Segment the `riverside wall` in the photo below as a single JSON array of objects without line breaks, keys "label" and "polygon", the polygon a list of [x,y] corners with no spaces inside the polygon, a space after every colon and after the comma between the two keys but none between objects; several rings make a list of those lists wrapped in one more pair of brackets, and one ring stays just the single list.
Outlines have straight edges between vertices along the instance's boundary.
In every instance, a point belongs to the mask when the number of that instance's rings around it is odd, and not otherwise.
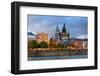
[{"label": "riverside wall", "polygon": [[88,50],[86,49],[76,49],[78,50],[74,49],[67,49],[63,48],[59,49],[51,48],[52,49],[45,48],[47,49],[43,48],[42,49],[40,48],[36,49],[29,49],[28,51],[28,55],[29,57],[34,56],[63,56],[67,55],[67,56],[80,55],[87,55],[88,54]]}]

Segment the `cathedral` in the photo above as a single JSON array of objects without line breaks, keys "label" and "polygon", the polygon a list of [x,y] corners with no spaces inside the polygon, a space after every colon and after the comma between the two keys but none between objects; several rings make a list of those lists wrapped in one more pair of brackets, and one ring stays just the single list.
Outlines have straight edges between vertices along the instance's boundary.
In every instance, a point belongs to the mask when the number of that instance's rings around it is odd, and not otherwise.
[{"label": "cathedral", "polygon": [[59,29],[58,24],[56,28],[55,37],[56,41],[64,44],[65,45],[67,45],[69,43],[70,35],[67,28],[67,31],[66,29],[65,22],[64,24],[61,31]]}]

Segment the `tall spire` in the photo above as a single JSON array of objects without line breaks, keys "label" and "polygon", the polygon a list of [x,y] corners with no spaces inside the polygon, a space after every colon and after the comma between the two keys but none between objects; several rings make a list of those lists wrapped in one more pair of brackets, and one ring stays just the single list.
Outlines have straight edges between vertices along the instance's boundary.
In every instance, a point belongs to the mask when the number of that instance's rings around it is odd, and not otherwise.
[{"label": "tall spire", "polygon": [[66,31],[65,22],[64,25],[62,29],[62,33],[66,33]]},{"label": "tall spire", "polygon": [[59,32],[59,28],[57,23],[56,32]]}]

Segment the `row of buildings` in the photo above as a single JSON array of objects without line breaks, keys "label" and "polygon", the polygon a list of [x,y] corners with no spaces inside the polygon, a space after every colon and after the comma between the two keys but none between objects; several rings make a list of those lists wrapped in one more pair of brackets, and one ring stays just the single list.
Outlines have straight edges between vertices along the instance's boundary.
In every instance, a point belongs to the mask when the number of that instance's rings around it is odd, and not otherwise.
[{"label": "row of buildings", "polygon": [[55,31],[55,37],[53,37],[49,39],[48,34],[44,32],[41,32],[36,35],[33,35],[33,37],[28,36],[28,41],[35,40],[39,43],[43,41],[46,42],[48,43],[46,44],[50,44],[51,42],[55,44],[60,44],[58,43],[63,44],[65,45],[63,46],[71,45],[78,48],[83,49],[87,49],[88,44],[88,40],[86,39],[80,39],[74,38],[70,38],[70,33],[69,33],[67,29],[66,31],[66,29],[65,22],[64,24],[61,31],[60,30],[58,26],[58,24]]}]

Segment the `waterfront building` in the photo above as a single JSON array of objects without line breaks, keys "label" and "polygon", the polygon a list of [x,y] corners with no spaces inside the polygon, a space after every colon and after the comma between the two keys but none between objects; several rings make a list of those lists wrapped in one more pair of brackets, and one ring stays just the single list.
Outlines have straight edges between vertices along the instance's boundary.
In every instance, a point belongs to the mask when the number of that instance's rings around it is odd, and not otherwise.
[{"label": "waterfront building", "polygon": [[59,36],[60,32],[58,25],[57,25],[55,33],[55,37],[56,41],[58,41],[59,43],[60,39],[60,34]]},{"label": "waterfront building", "polygon": [[52,36],[52,38],[50,38],[50,42],[49,47],[52,48],[56,47],[57,43],[56,38],[55,40]]},{"label": "waterfront building", "polygon": [[39,32],[36,36],[36,39],[38,43],[43,42],[43,41],[48,43],[49,45],[49,41],[50,42],[48,38],[48,34],[43,32],[40,33]]},{"label": "waterfront building", "polygon": [[88,49],[88,40],[86,39],[84,39],[82,44],[83,48],[84,49]]},{"label": "waterfront building", "polygon": [[73,48],[80,49],[87,49],[88,47],[88,40],[86,39],[73,39],[73,41],[71,41],[71,46],[72,44]]},{"label": "waterfront building", "polygon": [[61,40],[68,40],[70,35],[69,36],[69,32],[66,30],[65,23],[62,29],[62,32],[60,33],[61,37]]},{"label": "waterfront building", "polygon": [[63,26],[61,33],[57,24],[55,35],[55,39],[56,39],[58,43],[60,42],[64,44],[65,45],[67,45],[69,43],[70,35],[68,31],[67,29],[66,31],[66,29],[65,22]]}]

